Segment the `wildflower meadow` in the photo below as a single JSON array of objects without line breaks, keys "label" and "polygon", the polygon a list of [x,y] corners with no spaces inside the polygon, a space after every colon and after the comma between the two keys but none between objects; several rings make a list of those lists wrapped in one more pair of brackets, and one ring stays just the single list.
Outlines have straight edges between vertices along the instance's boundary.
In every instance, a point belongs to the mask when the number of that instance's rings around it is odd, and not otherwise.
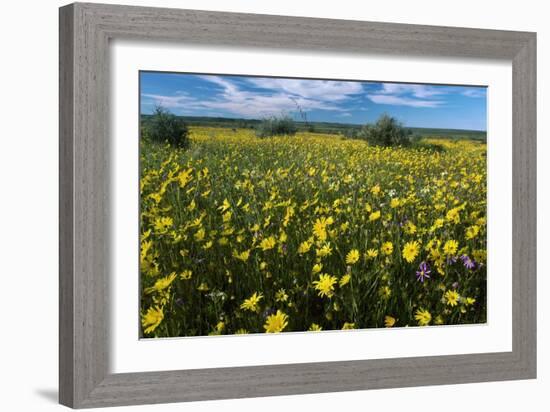
[{"label": "wildflower meadow", "polygon": [[486,323],[487,292],[486,211],[487,204],[486,143],[470,139],[424,138],[421,145],[385,147],[333,133],[318,133],[302,130],[292,135],[260,137],[248,128],[189,126],[189,143],[183,147],[141,138],[140,149],[140,232],[141,332],[143,337],[164,337],[316,331],[370,328]]}]

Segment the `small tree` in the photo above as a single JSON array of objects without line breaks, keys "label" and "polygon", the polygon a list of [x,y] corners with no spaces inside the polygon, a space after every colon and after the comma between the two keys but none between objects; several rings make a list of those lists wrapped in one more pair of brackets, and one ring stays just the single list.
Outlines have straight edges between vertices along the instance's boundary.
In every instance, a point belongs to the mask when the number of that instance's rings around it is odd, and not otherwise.
[{"label": "small tree", "polygon": [[299,104],[297,100],[291,97],[289,97],[294,103],[303,122],[305,126],[306,131],[311,133],[315,132],[315,128],[313,124],[309,123],[308,119],[307,118],[307,113],[303,110],[301,105]]},{"label": "small tree", "polygon": [[256,129],[256,135],[259,137],[266,137],[278,135],[292,135],[296,134],[297,130],[296,122],[289,116],[283,115],[279,117],[275,116],[263,119]]},{"label": "small tree", "polygon": [[147,134],[151,140],[159,142],[167,142],[173,146],[182,147],[187,147],[189,144],[188,129],[186,124],[176,116],[161,106],[157,106],[148,123]]},{"label": "small tree", "polygon": [[386,114],[382,114],[374,124],[366,124],[359,132],[358,137],[367,140],[370,144],[380,146],[406,146],[410,144],[410,138],[409,140],[410,131],[405,128],[397,119]]}]

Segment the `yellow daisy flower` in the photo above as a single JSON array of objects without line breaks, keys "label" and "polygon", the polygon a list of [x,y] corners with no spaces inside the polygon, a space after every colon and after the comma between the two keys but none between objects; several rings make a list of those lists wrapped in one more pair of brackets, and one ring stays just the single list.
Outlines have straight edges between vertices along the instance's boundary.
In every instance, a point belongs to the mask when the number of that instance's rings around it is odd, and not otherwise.
[{"label": "yellow daisy flower", "polygon": [[353,249],[347,254],[346,259],[346,263],[350,265],[352,265],[356,263],[359,259],[360,255],[358,250],[357,249]]},{"label": "yellow daisy flower", "polygon": [[276,314],[271,315],[267,317],[266,322],[264,326],[266,333],[278,333],[282,331],[287,327],[288,323],[288,316],[284,313],[279,310],[277,310]]},{"label": "yellow daisy flower", "polygon": [[334,285],[338,282],[337,277],[326,274],[321,274],[319,280],[313,281],[314,288],[319,291],[318,294],[321,297],[326,297],[331,298],[334,294]]},{"label": "yellow daisy flower", "polygon": [[407,242],[404,246],[402,251],[402,255],[405,260],[410,263],[412,263],[418,255],[420,248],[418,241],[413,241],[411,242]]},{"label": "yellow daisy flower", "polygon": [[259,306],[258,306],[260,301],[263,297],[263,294],[255,292],[254,293],[250,298],[244,300],[244,301],[240,306],[241,309],[250,311],[255,312],[259,311]]},{"label": "yellow daisy flower", "polygon": [[432,319],[432,317],[429,311],[422,309],[418,309],[415,314],[415,318],[417,321],[419,326],[428,326]]}]

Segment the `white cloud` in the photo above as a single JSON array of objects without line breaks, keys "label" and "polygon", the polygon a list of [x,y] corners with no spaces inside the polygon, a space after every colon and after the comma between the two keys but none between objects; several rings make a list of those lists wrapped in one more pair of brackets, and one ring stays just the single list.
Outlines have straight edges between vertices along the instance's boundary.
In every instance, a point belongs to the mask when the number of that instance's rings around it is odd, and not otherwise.
[{"label": "white cloud", "polygon": [[[212,96],[198,98],[181,91],[174,95],[143,94],[142,97],[154,103],[184,114],[203,113],[229,113],[236,116],[250,118],[257,118],[286,113],[296,112],[298,105],[302,111],[321,110],[338,111],[340,116],[350,117],[349,106],[343,106],[360,95],[366,90],[361,82],[270,78],[236,78],[208,75],[200,75],[201,79],[215,85],[216,91]],[[470,97],[485,97],[485,89],[471,88],[466,89],[449,86],[440,86],[392,83],[383,83],[378,85],[378,89],[367,93],[367,97],[376,104],[414,107],[419,108],[437,108],[446,105],[445,96],[451,93],[458,93]],[[250,85],[257,89],[251,90]]]},{"label": "white cloud", "polygon": [[258,88],[281,90],[291,95],[301,97],[305,99],[310,99],[322,101],[339,101],[347,99],[352,95],[361,93],[364,89],[360,82],[316,80],[288,79],[266,78],[251,78],[247,81]]},{"label": "white cloud", "polygon": [[186,95],[179,94],[175,96],[169,96],[143,93],[141,96],[151,100],[155,103],[169,109],[181,108],[187,104],[196,101],[193,98]]},{"label": "white cloud", "polygon": [[485,90],[480,88],[467,88],[451,86],[438,86],[414,84],[383,83],[381,89],[373,93],[367,95],[371,101],[380,104],[396,105],[413,107],[432,108],[442,107],[446,104],[445,96],[452,94],[460,94],[464,96],[475,98],[485,97]]},{"label": "white cloud", "polygon": [[449,92],[445,88],[426,85],[391,83],[383,83],[381,89],[373,93],[367,95],[370,100],[378,104],[395,105],[422,108],[434,108],[442,106],[446,103],[441,97]]},{"label": "white cloud", "polygon": [[261,92],[246,90],[239,86],[238,82],[218,76],[198,76],[204,80],[219,86],[221,90],[213,96],[206,98],[197,98],[186,95],[168,96],[148,94],[141,95],[154,101],[154,102],[170,109],[175,109],[190,113],[197,111],[207,111],[214,112],[225,111],[242,117],[255,118],[276,115],[282,112],[295,112],[298,104],[303,111],[319,110],[346,111],[338,104],[363,90],[360,83],[349,82],[309,81],[304,80],[251,78],[246,81],[255,86],[266,90]]},{"label": "white cloud", "polygon": [[481,98],[486,96],[486,90],[481,88],[470,88],[465,90],[461,93],[465,96],[475,98]]},{"label": "white cloud", "polygon": [[408,94],[414,97],[422,99],[429,98],[441,95],[446,93],[446,91],[440,87],[436,87],[427,85],[410,84],[388,83],[382,83],[382,90],[378,93],[382,94],[397,95],[401,95]]},{"label": "white cloud", "polygon": [[381,104],[392,105],[405,106],[423,108],[433,108],[442,106],[445,102],[438,100],[424,100],[401,96],[396,96],[381,94],[369,94],[368,96],[374,103]]}]

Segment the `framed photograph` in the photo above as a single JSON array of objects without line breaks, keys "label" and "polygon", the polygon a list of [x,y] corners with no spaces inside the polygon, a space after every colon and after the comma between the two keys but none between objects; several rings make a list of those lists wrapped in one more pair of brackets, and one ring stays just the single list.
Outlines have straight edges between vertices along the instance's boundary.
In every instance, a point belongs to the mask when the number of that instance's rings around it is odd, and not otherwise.
[{"label": "framed photograph", "polygon": [[536,37],[533,33],[78,3],[60,8],[60,403],[75,408],[219,399],[535,378],[536,374]]}]

